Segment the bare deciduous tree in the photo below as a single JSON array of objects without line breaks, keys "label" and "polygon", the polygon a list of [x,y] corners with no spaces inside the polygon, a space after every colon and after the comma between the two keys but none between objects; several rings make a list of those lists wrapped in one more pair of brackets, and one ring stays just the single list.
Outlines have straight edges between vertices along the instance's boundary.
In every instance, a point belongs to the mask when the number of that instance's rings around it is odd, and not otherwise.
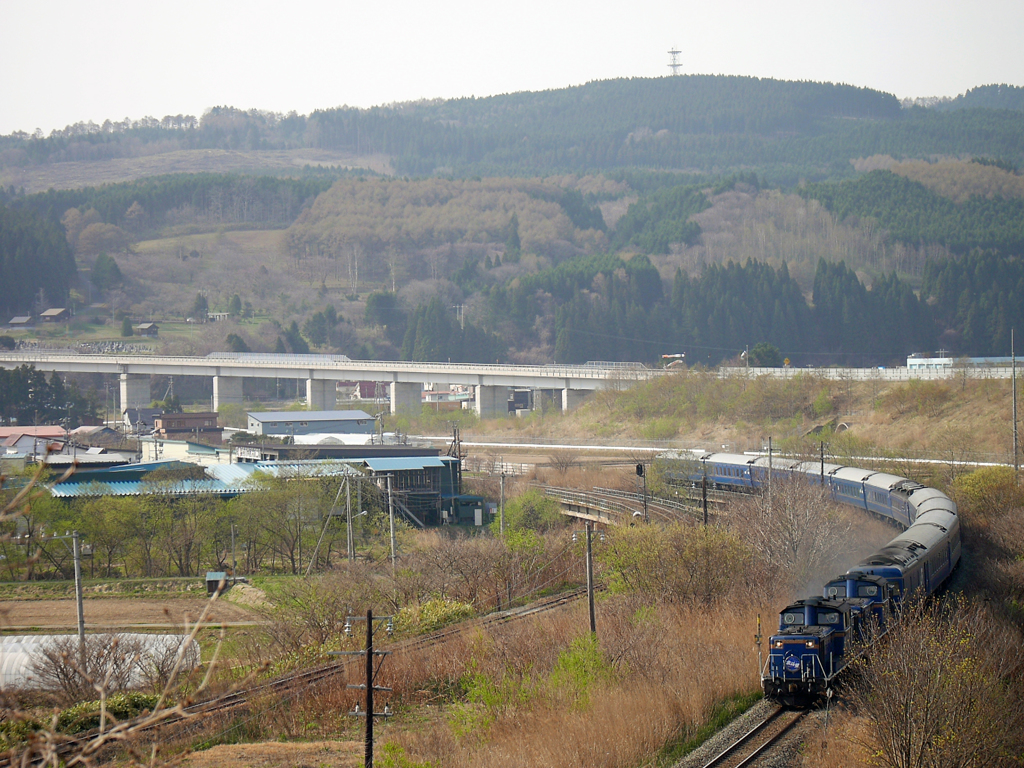
[{"label": "bare deciduous tree", "polygon": [[563,477],[569,471],[578,465],[578,458],[575,451],[567,449],[561,449],[550,453],[548,457],[550,465],[554,468],[559,475]]},{"label": "bare deciduous tree", "polygon": [[738,507],[737,514],[741,523],[738,527],[747,542],[762,558],[769,567],[781,573],[789,574],[795,587],[802,587],[832,568],[848,545],[851,524],[848,514],[831,500],[826,490],[800,481],[775,478],[770,490],[766,488],[749,502]]},{"label": "bare deciduous tree", "polygon": [[945,768],[1016,765],[1024,747],[1024,653],[1019,632],[996,619],[986,608],[956,600],[940,605],[919,603],[906,608],[885,645],[855,664],[860,674],[856,697],[868,717],[880,764],[897,768]]}]

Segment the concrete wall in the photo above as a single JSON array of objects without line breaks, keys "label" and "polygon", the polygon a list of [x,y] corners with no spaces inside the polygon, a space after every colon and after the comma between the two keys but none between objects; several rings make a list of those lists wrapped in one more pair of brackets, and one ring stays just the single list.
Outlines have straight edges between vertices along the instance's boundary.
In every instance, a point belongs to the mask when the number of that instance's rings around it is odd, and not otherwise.
[{"label": "concrete wall", "polygon": [[391,413],[408,412],[419,413],[422,407],[422,397],[423,385],[418,383],[408,383],[392,382],[390,388]]},{"label": "concrete wall", "polygon": [[150,390],[150,375],[120,374],[120,408],[122,412],[127,408],[139,408],[148,407],[152,401]]},{"label": "concrete wall", "polygon": [[476,396],[474,406],[475,411],[480,418],[495,418],[508,416],[508,387],[485,386],[477,385],[476,390]]},{"label": "concrete wall", "polygon": [[213,410],[218,411],[224,405],[230,404],[243,405],[243,381],[242,377],[213,376]]},{"label": "concrete wall", "polygon": [[313,411],[334,410],[337,404],[336,383],[330,380],[308,378],[306,382],[306,403],[307,409]]}]

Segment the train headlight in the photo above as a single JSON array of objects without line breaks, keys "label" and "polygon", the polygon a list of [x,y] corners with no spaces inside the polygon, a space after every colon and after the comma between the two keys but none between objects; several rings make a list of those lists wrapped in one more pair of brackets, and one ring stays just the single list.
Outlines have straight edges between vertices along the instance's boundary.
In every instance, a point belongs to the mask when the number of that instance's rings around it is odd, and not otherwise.
[{"label": "train headlight", "polygon": [[818,644],[817,641],[812,639],[813,640],[807,640],[804,645],[808,648],[816,648]]},{"label": "train headlight", "polygon": [[772,644],[772,648],[777,649],[782,649],[783,647],[783,641],[779,640],[775,640]]}]

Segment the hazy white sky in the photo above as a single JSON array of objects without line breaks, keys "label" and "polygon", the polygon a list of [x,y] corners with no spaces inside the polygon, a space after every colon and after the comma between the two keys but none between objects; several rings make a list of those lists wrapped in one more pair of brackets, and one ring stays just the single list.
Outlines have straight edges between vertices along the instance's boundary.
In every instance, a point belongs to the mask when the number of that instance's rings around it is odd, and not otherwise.
[{"label": "hazy white sky", "polygon": [[297,0],[289,3],[260,0],[177,0],[170,2],[51,0],[0,0],[0,133],[41,128],[45,132],[79,121],[201,113],[215,104],[305,113],[342,104],[364,106],[423,98],[467,96],[562,87],[602,78],[667,75],[668,48],[679,47],[683,73],[716,73],[851,83],[907,96],[956,95],[979,84],[1005,83],[1024,86],[1024,0],[858,0],[803,2],[788,0],[586,0],[521,0],[511,3],[453,0],[368,2]]}]

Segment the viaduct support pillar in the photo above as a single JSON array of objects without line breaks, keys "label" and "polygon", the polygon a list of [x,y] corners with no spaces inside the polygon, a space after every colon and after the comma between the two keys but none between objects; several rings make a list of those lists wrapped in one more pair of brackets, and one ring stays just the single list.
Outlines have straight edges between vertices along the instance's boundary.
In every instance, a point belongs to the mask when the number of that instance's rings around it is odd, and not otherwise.
[{"label": "viaduct support pillar", "polygon": [[127,408],[143,408],[148,407],[152,401],[150,390],[150,375],[120,374],[120,408],[122,412]]},{"label": "viaduct support pillar", "polygon": [[508,387],[503,387],[476,385],[475,411],[480,418],[491,418],[506,417],[508,413]]},{"label": "viaduct support pillar", "polygon": [[578,407],[590,393],[588,390],[575,390],[566,388],[562,390],[562,409],[563,413],[567,413]]},{"label": "viaduct support pillar", "polygon": [[401,383],[393,380],[390,385],[390,406],[391,414],[396,414],[400,412],[410,412],[419,413],[422,407],[422,385],[418,383]]},{"label": "viaduct support pillar", "polygon": [[219,411],[223,405],[243,405],[243,381],[242,377],[213,376],[213,407],[214,411]]},{"label": "viaduct support pillar", "polygon": [[336,383],[332,380],[328,380],[308,378],[306,382],[306,402],[307,410],[315,411],[334,410],[337,402]]}]

